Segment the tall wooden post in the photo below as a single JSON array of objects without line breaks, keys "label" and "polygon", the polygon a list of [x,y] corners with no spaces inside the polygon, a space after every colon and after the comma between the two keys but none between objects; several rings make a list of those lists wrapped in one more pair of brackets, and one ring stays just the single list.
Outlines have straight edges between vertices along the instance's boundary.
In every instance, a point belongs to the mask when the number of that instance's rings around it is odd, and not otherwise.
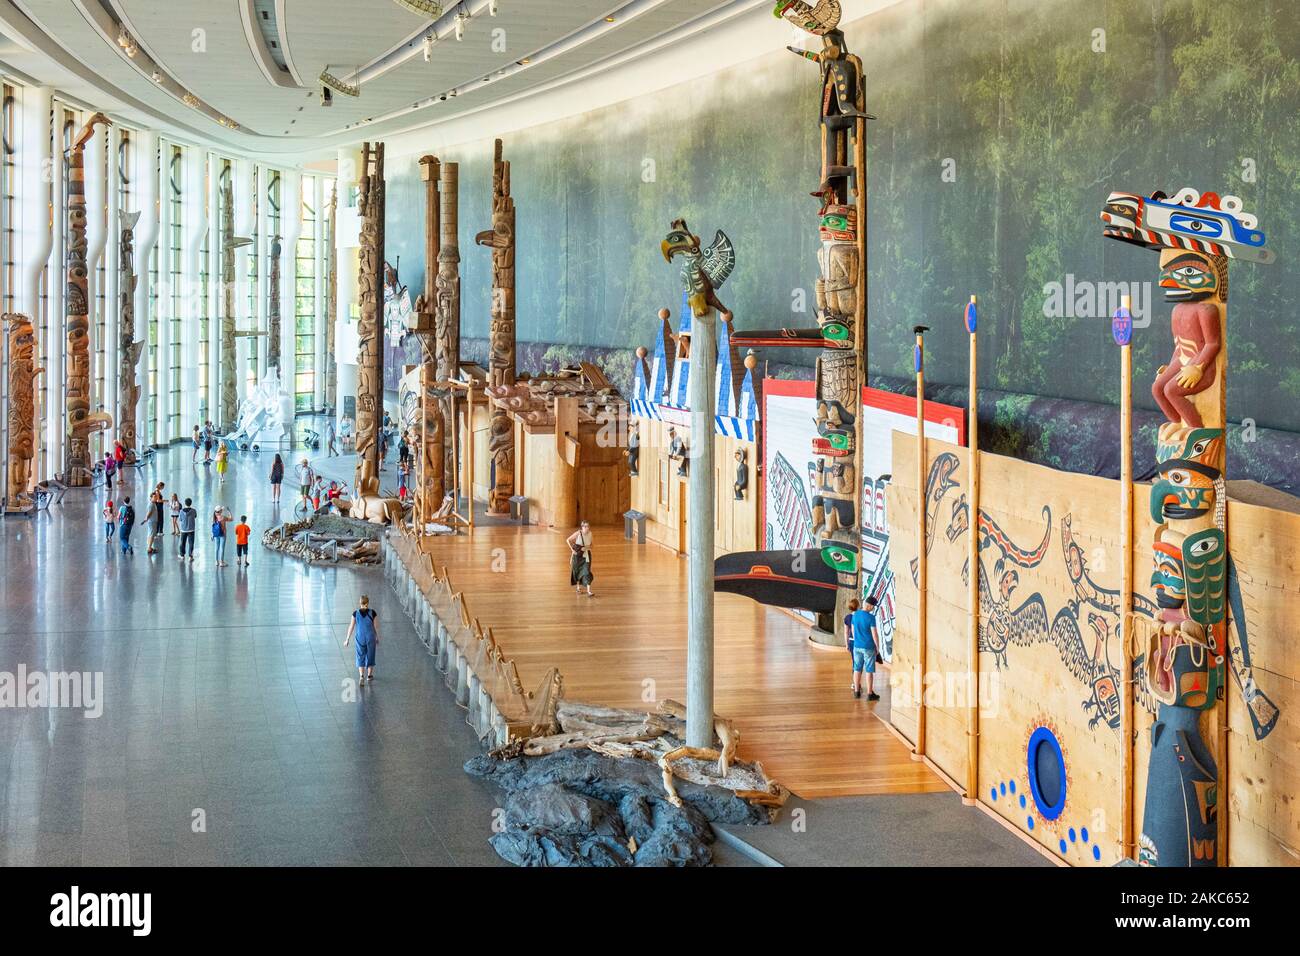
[{"label": "tall wooden post", "polygon": [[285,383],[281,363],[281,331],[282,321],[280,292],[283,244],[282,236],[273,235],[270,247],[269,259],[268,346],[267,369],[275,368],[281,379],[281,388],[293,392],[293,383]]},{"label": "tall wooden post", "polygon": [[1120,623],[1122,666],[1121,727],[1122,785],[1123,789],[1122,852],[1126,858],[1134,859],[1136,851],[1134,793],[1135,773],[1135,703],[1133,622],[1134,544],[1132,425],[1132,364],[1131,343],[1133,327],[1130,295],[1123,295],[1121,307],[1112,318],[1112,336],[1120,349],[1121,363],[1120,407],[1121,468],[1120,473],[1120,514],[1122,549],[1121,558]]},{"label": "tall wooden post", "polygon": [[134,228],[140,216],[139,211],[129,213],[123,210],[118,214],[121,225],[119,253],[119,317],[118,346],[119,358],[118,405],[119,421],[117,436],[123,447],[127,463],[135,463],[137,434],[136,415],[140,389],[137,379],[137,366],[145,343],[135,339],[135,295],[138,277],[134,269]]},{"label": "tall wooden post", "polygon": [[[503,160],[503,143],[498,138],[494,148],[492,228],[476,235],[476,243],[493,249],[493,294],[490,327],[489,384],[493,386],[514,385],[516,375],[515,246],[515,206],[510,194],[510,163]],[[489,399],[490,420],[489,453],[493,466],[492,485],[489,491],[488,514],[505,514],[509,512],[509,500],[514,492],[514,432],[513,423],[506,409]]]},{"label": "tall wooden post", "polygon": [[447,386],[440,381],[437,352],[436,282],[441,205],[439,193],[440,163],[436,157],[427,155],[420,158],[421,178],[425,185],[425,259],[424,290],[416,301],[417,335],[422,346],[420,385],[421,430],[415,510],[417,528],[421,534],[431,517],[438,510],[444,496],[445,421],[443,406],[443,391]]},{"label": "tall wooden post", "polygon": [[927,461],[924,408],[924,333],[929,330],[925,325],[915,325],[914,365],[916,380],[917,477],[918,487],[918,555],[917,559],[918,587],[918,660],[920,696],[918,702],[917,735],[914,758],[924,757],[926,750],[926,709],[924,692],[928,653],[927,504]]},{"label": "tall wooden post", "polygon": [[87,243],[87,225],[84,174],[85,147],[97,124],[112,125],[102,113],[94,113],[84,125],[72,145],[69,157],[68,202],[69,243],[66,260],[66,319],[67,369],[65,389],[68,441],[64,466],[66,484],[84,486],[91,484],[90,435],[110,427],[111,417],[105,412],[91,413],[88,280],[86,259]]},{"label": "tall wooden post", "polygon": [[383,368],[382,271],[384,255],[384,143],[363,144],[363,173],[360,183],[358,210],[363,219],[360,235],[359,291],[360,319],[358,325],[360,344],[357,393],[357,453],[356,488],[360,495],[379,491],[380,461],[379,431],[382,426],[383,406]]},{"label": "tall wooden post", "polygon": [[969,342],[968,399],[969,513],[968,570],[967,581],[970,612],[968,638],[969,673],[967,739],[967,768],[966,791],[962,800],[968,805],[974,805],[978,799],[980,682],[979,634],[980,630],[980,578],[982,571],[979,551],[980,473],[978,426],[978,396],[977,297],[971,294],[964,316]]},{"label": "tall wooden post", "polygon": [[[458,163],[442,163],[440,187],[440,238],[435,289],[436,301],[436,330],[437,380],[444,383],[458,379],[460,360],[460,292],[458,230]],[[456,388],[447,388],[443,408],[446,436],[443,464],[443,487],[452,487],[459,508],[460,482],[456,450],[459,443]],[[469,510],[472,517],[472,500]]]}]

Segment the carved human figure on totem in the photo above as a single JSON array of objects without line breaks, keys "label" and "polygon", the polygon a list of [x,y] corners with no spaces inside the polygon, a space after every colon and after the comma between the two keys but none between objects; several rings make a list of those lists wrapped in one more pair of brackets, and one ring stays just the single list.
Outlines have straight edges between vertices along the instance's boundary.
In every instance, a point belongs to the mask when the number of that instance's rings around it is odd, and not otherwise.
[{"label": "carved human figure on totem", "polygon": [[[503,143],[498,139],[495,143],[493,190],[492,228],[476,235],[476,244],[492,249],[493,273],[492,305],[489,332],[489,384],[497,387],[514,385],[516,373],[515,254],[515,206],[510,194],[510,164],[502,159]],[[501,405],[493,404],[489,432],[489,451],[493,464],[493,485],[489,498],[488,513],[503,514],[509,510],[509,498],[514,494],[514,427],[508,412]]]},{"label": "carved human figure on totem", "polygon": [[32,320],[25,315],[6,312],[4,319],[8,341],[9,367],[9,403],[7,423],[8,437],[8,486],[11,505],[28,497],[31,484],[31,463],[35,454],[35,378],[45,370],[35,365],[35,335]]},{"label": "carved human figure on totem", "polygon": [[1169,422],[1193,428],[1202,427],[1202,416],[1188,397],[1210,389],[1216,379],[1215,365],[1222,347],[1222,306],[1227,300],[1227,264],[1224,258],[1183,250],[1166,250],[1162,255],[1160,286],[1166,290],[1166,300],[1176,302],[1171,319],[1174,347],[1169,362],[1161,367],[1152,387],[1152,395]]}]

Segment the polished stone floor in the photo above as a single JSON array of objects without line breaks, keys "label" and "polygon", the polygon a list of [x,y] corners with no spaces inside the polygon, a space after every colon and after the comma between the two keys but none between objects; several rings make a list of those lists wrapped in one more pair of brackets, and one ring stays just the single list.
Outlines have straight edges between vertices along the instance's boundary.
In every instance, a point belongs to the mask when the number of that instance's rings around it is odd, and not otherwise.
[{"label": "polished stone floor", "polygon": [[[224,486],[218,483],[214,467],[191,463],[190,448],[164,450],[113,494],[131,493],[140,519],[133,536],[136,554],[125,556],[102,539],[103,489],[71,491],[50,513],[0,522],[0,672],[102,672],[102,716],[88,717],[79,709],[0,706],[0,864],[96,865],[387,864],[499,865],[488,843],[497,802],[494,791],[462,773],[461,765],[479,746],[377,569],[307,566],[262,549],[260,533],[281,519],[269,499],[270,452],[235,454]],[[193,565],[176,560],[176,538],[167,533],[162,554],[146,556],[142,503],[157,480],[196,503],[198,559]],[[382,623],[375,684],[356,689],[352,650],[341,645],[359,594],[368,593]],[[218,503],[247,516],[254,531],[250,568],[225,567],[215,568],[208,528]],[[284,486],[283,517],[293,508],[291,477]]]}]

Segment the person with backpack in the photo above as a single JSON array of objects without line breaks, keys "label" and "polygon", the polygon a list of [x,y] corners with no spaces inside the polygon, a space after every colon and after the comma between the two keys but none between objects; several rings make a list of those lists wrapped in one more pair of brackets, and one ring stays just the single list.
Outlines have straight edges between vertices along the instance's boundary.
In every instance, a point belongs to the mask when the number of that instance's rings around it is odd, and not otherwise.
[{"label": "person with backpack", "polygon": [[379,639],[379,630],[376,612],[369,608],[369,596],[361,595],[359,602],[359,608],[353,612],[352,617],[344,644],[345,649],[354,636],[356,640],[355,660],[359,675],[358,684],[363,685],[369,681],[373,683],[376,647]]},{"label": "person with backpack", "polygon": [[875,610],[877,602],[874,597],[868,597],[865,602],[865,607],[855,610],[850,617],[852,634],[853,672],[853,695],[855,699],[861,698],[862,674],[866,674],[867,700],[876,702],[881,698],[874,691],[874,675],[878,653],[879,639]]},{"label": "person with backpack", "polygon": [[222,506],[214,510],[212,525],[212,536],[215,543],[215,567],[224,568],[227,564],[224,559],[225,553],[225,546],[227,538],[226,525],[231,519],[231,515]]},{"label": "person with backpack", "polygon": [[131,499],[128,495],[124,499],[119,511],[119,537],[122,555],[133,554],[134,550],[130,543],[130,537],[136,518],[135,511],[131,503]]},{"label": "person with backpack", "polygon": [[112,539],[116,530],[117,514],[114,503],[110,497],[107,501],[102,512],[105,523],[105,541],[109,543]]},{"label": "person with backpack", "polygon": [[195,528],[197,513],[193,507],[191,499],[187,498],[180,513],[179,520],[181,537],[178,559],[184,561],[188,555],[189,561],[194,562],[194,550]]}]

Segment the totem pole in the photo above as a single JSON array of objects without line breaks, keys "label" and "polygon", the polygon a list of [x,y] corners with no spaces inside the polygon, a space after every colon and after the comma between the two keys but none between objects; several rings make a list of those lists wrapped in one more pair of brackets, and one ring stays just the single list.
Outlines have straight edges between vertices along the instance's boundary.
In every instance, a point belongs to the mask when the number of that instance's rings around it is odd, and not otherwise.
[{"label": "totem pole", "polygon": [[223,307],[221,323],[221,417],[225,431],[233,430],[238,418],[238,403],[236,345],[237,337],[235,303],[235,250],[253,242],[251,238],[234,236],[234,203],[232,175],[228,173],[225,178],[222,196],[222,277]]},{"label": "totem pole", "polygon": [[[516,368],[515,258],[515,206],[510,194],[510,164],[502,159],[503,145],[499,138],[494,145],[492,229],[476,234],[476,244],[493,249],[493,296],[490,327],[489,385],[508,386],[515,384]],[[488,451],[493,465],[494,478],[488,505],[488,514],[504,514],[509,512],[509,498],[514,494],[514,437],[512,420],[504,407],[492,404]]]},{"label": "totem pole", "polygon": [[[458,379],[460,369],[460,292],[458,230],[458,163],[441,163],[440,218],[441,235],[437,260],[438,268],[435,286],[436,308],[435,313],[437,380],[444,383]],[[444,489],[459,489],[459,479],[456,473],[456,430],[454,390],[448,387],[442,404],[446,438],[442,468]]]},{"label": "totem pole", "polygon": [[431,515],[437,512],[444,496],[445,421],[443,412],[444,386],[440,381],[437,356],[436,269],[440,236],[440,199],[439,195],[440,163],[436,157],[427,155],[420,158],[421,177],[425,185],[425,257],[424,290],[417,298],[415,305],[416,326],[411,330],[420,340],[422,354],[420,388],[419,434],[415,436],[420,449],[415,500],[416,527],[423,530]]},{"label": "totem pole", "polygon": [[[819,104],[820,156],[817,190],[811,194],[819,200],[819,272],[815,285],[818,328],[736,332],[730,339],[734,347],[820,348],[815,365],[817,434],[810,449],[816,460],[808,463],[813,527],[818,553],[810,560],[803,548],[782,552],[737,552],[718,559],[718,589],[743,594],[768,605],[807,609],[817,614],[819,627],[812,639],[825,643],[840,643],[836,623],[846,615],[849,600],[860,598],[861,390],[866,381],[866,121],[875,118],[866,112],[861,60],[847,51],[843,33],[837,29],[842,14],[837,0],[821,0],[814,6],[799,0],[780,0],[773,13],[823,41],[821,53],[787,48],[820,66],[821,81]],[[788,570],[774,578],[769,569],[779,565]]]},{"label": "totem pole", "polygon": [[715,544],[714,451],[716,376],[716,343],[718,315],[729,324],[733,314],[719,301],[716,292],[735,268],[735,250],[729,238],[720,229],[709,249],[702,249],[700,238],[691,233],[684,219],[675,220],[660,247],[666,261],[681,256],[683,260],[680,273],[686,304],[692,315],[689,349],[689,401],[691,412],[691,463],[688,480],[688,555],[687,746],[711,748],[713,737],[713,594],[715,586]]},{"label": "totem pole", "polygon": [[[1226,758],[1225,661],[1231,656],[1238,667],[1242,649],[1229,647],[1229,606],[1234,574],[1227,552],[1225,464],[1226,390],[1226,326],[1229,258],[1267,263],[1273,260],[1255,216],[1245,213],[1240,199],[1184,188],[1175,195],[1112,192],[1101,215],[1105,236],[1160,251],[1160,284],[1171,304],[1172,354],[1153,382],[1152,395],[1166,419],[1157,432],[1157,477],[1150,490],[1149,512],[1155,522],[1153,588],[1157,620],[1130,621],[1145,637],[1144,672],[1159,711],[1152,727],[1144,811],[1138,849],[1140,864],[1162,866],[1212,866],[1225,861],[1226,812],[1220,801]],[[1206,743],[1203,726],[1214,743]]]},{"label": "totem pole", "polygon": [[363,173],[360,183],[358,210],[363,219],[360,236],[359,295],[360,316],[358,331],[360,343],[358,364],[356,449],[358,458],[355,483],[359,493],[378,493],[381,462],[379,432],[382,425],[383,375],[382,273],[384,250],[384,221],[385,199],[384,168],[384,143],[363,144]]},{"label": "totem pole", "polygon": [[139,211],[130,213],[123,210],[119,214],[122,225],[120,240],[120,267],[119,352],[119,417],[118,438],[124,449],[126,463],[133,463],[136,459],[136,411],[140,392],[136,371],[145,342],[135,340],[135,294],[138,278],[134,270],[134,228],[140,217]]},{"label": "totem pole", "polygon": [[9,367],[8,448],[8,474],[6,512],[25,512],[33,509],[30,493],[32,475],[31,464],[35,454],[35,378],[45,370],[35,366],[35,335],[32,320],[23,314],[5,313],[4,318],[8,340]]},{"label": "totem pole", "polygon": [[[268,370],[273,368],[279,371],[281,363],[281,309],[280,294],[281,272],[282,237],[277,234],[272,239],[270,251],[269,278],[269,289],[270,301],[268,305],[268,355],[267,364]],[[281,375],[282,386],[285,384]]]},{"label": "totem pole", "polygon": [[337,316],[337,253],[335,248],[336,236],[337,184],[331,195],[328,218],[327,245],[325,252],[327,259],[327,319],[325,325],[326,340],[325,361],[325,382],[324,393],[326,407],[333,413],[336,407],[337,371],[335,356],[336,345],[335,341]]},{"label": "totem pole", "polygon": [[68,444],[65,462],[65,482],[72,486],[88,486],[92,480],[90,447],[90,435],[111,427],[112,417],[104,412],[90,413],[91,397],[89,340],[89,310],[86,253],[87,249],[87,223],[84,176],[84,152],[97,124],[112,125],[102,113],[95,113],[88,120],[72,144],[69,157],[68,184],[68,207],[69,241],[66,266],[67,377],[65,398],[67,413]]}]

